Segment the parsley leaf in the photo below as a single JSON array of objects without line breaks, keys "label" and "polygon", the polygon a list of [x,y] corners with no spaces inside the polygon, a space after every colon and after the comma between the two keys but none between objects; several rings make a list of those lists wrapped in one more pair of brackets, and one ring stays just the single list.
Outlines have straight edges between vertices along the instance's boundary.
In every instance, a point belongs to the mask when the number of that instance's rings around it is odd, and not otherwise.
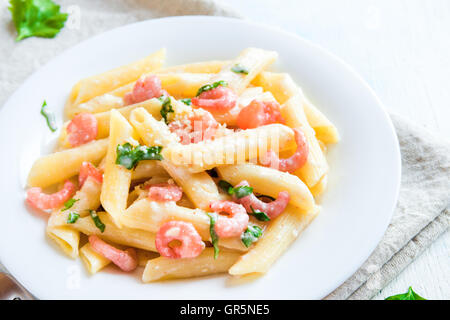
[{"label": "parsley leaf", "polygon": [[214,259],[218,259],[217,258],[219,254],[219,249],[218,244],[219,238],[214,228],[217,220],[217,214],[215,213],[207,213],[207,214],[210,219],[210,233],[211,241],[213,245],[214,249]]},{"label": "parsley leaf", "polygon": [[225,81],[221,80],[216,82],[215,82],[212,84],[208,84],[203,86],[199,88],[197,92],[196,97],[200,95],[202,93],[206,91],[208,91],[216,88],[219,86],[226,86],[229,84]]},{"label": "parsley leaf", "polygon": [[189,106],[193,105],[192,104],[191,98],[187,98],[185,99],[181,99],[180,101]]},{"label": "parsley leaf", "polygon": [[90,210],[90,215],[94,222],[97,228],[103,233],[105,229],[105,226],[100,219],[100,218],[94,210]]},{"label": "parsley leaf", "polygon": [[162,160],[163,158],[161,154],[162,146],[154,146],[150,147],[138,145],[139,146],[133,147],[130,143],[126,143],[122,145],[118,145],[116,151],[117,155],[116,159],[116,163],[123,166],[128,169],[133,169],[137,165],[139,161],[144,160]]},{"label": "parsley leaf", "polygon": [[250,206],[252,212],[248,214],[255,216],[256,219],[260,221],[269,221],[271,220],[269,216],[265,213],[261,211],[257,210],[256,212],[252,206]]},{"label": "parsley leaf", "polygon": [[247,74],[249,73],[248,69],[247,69],[241,65],[239,64],[237,64],[231,68],[232,71],[236,73],[240,73],[248,75]]},{"label": "parsley leaf", "polygon": [[[164,100],[162,100],[162,106],[160,112],[161,115],[164,119],[166,124],[170,123],[169,122],[167,118],[168,117],[168,113],[174,113],[174,111],[171,104],[171,101],[170,97],[165,97]],[[161,97],[161,99],[163,99],[164,96]]]},{"label": "parsley leaf", "polygon": [[253,190],[253,188],[248,186],[241,186],[234,188],[233,187],[230,183],[224,180],[220,180],[218,184],[221,189],[222,189],[230,195],[234,195],[235,196],[239,199],[248,195],[252,194]]},{"label": "parsley leaf", "polygon": [[68,224],[72,224],[76,222],[80,216],[77,212],[70,212],[67,218],[67,222]]},{"label": "parsley leaf", "polygon": [[44,99],[44,101],[41,107],[41,112],[40,110],[41,115],[45,117],[47,125],[52,132],[54,132],[57,130],[57,126],[56,126],[54,114],[50,111],[48,110],[46,101]]},{"label": "parsley leaf", "polygon": [[64,208],[60,211],[65,211],[69,209],[73,206],[75,202],[79,201],[79,199],[76,199],[72,198],[70,199],[64,203]]},{"label": "parsley leaf", "polygon": [[18,34],[16,41],[19,41],[28,37],[36,36],[39,37],[52,38],[56,36],[63,27],[68,17],[68,13],[60,13],[60,6],[49,0],[10,0],[8,9],[11,13],[14,24]]},{"label": "parsley leaf", "polygon": [[261,238],[262,233],[263,233],[261,228],[260,227],[255,225],[255,226],[248,225],[248,226],[245,232],[243,232],[241,236],[241,240],[246,247],[248,248],[253,243],[257,241],[260,236]]},{"label": "parsley leaf", "polygon": [[223,190],[228,193],[231,187],[232,190],[233,188],[233,186],[231,184],[224,180],[221,180],[218,182],[218,186]]},{"label": "parsley leaf", "polygon": [[427,300],[419,295],[413,291],[412,287],[409,287],[408,292],[407,292],[403,294],[394,295],[386,298],[385,300]]}]

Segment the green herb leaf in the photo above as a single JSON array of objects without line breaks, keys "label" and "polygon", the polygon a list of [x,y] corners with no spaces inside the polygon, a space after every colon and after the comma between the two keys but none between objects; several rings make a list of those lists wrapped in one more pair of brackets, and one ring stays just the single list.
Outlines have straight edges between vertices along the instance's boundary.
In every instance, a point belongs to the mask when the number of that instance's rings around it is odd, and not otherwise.
[{"label": "green herb leaf", "polygon": [[77,212],[70,212],[67,218],[67,222],[68,224],[72,224],[76,222],[80,216]]},{"label": "green herb leaf", "polygon": [[259,199],[263,199],[266,198],[272,201],[275,201],[276,199],[268,195],[257,195],[255,196]]},{"label": "green herb leaf", "polygon": [[68,13],[60,13],[60,6],[49,0],[9,0],[9,10],[10,10],[14,24],[18,34],[16,41],[19,41],[28,37],[35,36],[40,37],[51,38],[55,37],[64,26],[64,24],[68,17]]},{"label": "green herb leaf", "polygon": [[239,64],[237,64],[231,68],[232,71],[236,73],[240,73],[248,75],[247,74],[249,73],[248,69],[247,69],[241,65]]},{"label": "green herb leaf", "polygon": [[181,99],[180,101],[189,106],[193,105],[192,104],[191,98],[187,98],[185,99]]},{"label": "green herb leaf", "polygon": [[223,190],[228,193],[231,187],[232,190],[233,188],[233,186],[231,184],[224,180],[221,180],[218,182],[218,186]]},{"label": "green herb leaf", "polygon": [[386,298],[385,300],[427,300],[419,295],[413,291],[412,287],[409,287],[408,292],[407,292],[403,294],[394,295]]},{"label": "green herb leaf", "polygon": [[79,201],[79,199],[76,199],[72,198],[70,199],[64,203],[64,208],[60,211],[65,211],[69,209],[73,206],[75,202]]},{"label": "green herb leaf", "polygon": [[208,84],[203,86],[198,89],[196,96],[198,96],[202,93],[206,91],[208,91],[216,88],[219,86],[226,86],[229,84],[225,81],[222,80],[215,82],[212,84]]},{"label": "green herb leaf", "polygon": [[52,132],[54,132],[57,130],[57,126],[56,126],[54,114],[50,111],[48,110],[46,101],[44,100],[43,104],[42,104],[40,113],[45,117],[47,125]]},{"label": "green herb leaf", "polygon": [[207,214],[210,219],[210,233],[211,241],[213,245],[214,249],[214,259],[218,259],[217,258],[219,254],[219,249],[218,244],[219,238],[216,232],[215,231],[215,224],[217,220],[217,214],[215,213],[207,213]]},{"label": "green herb leaf", "polygon": [[248,226],[245,232],[243,232],[241,236],[241,240],[246,247],[250,247],[250,245],[258,240],[262,235],[262,230],[259,226],[255,226],[249,225]]},{"label": "green herb leaf", "polygon": [[249,195],[253,193],[253,188],[248,186],[239,186],[241,187],[234,188],[232,192],[233,193],[230,193],[230,189],[228,193],[232,195],[234,194],[235,197],[239,199]]},{"label": "green herb leaf", "polygon": [[144,160],[162,160],[163,158],[161,154],[162,148],[161,146],[154,146],[150,147],[138,145],[139,146],[133,147],[130,143],[126,143],[122,145],[118,145],[116,151],[117,155],[116,160],[116,164],[121,165],[128,169],[133,169],[137,165],[139,161]]},{"label": "green herb leaf", "polygon": [[252,212],[248,214],[255,216],[256,219],[260,221],[270,221],[270,217],[265,213],[261,211],[257,210],[253,210],[255,209],[251,206],[250,207],[252,211]]},{"label": "green herb leaf", "polygon": [[162,102],[162,106],[160,112],[161,115],[164,119],[166,124],[168,124],[169,123],[168,118],[168,114],[170,113],[174,113],[174,111],[171,104],[171,100],[170,97],[165,97],[163,101]]},{"label": "green herb leaf", "polygon": [[90,210],[90,215],[94,222],[97,228],[103,233],[105,229],[105,226],[100,219],[100,218],[94,210]]}]

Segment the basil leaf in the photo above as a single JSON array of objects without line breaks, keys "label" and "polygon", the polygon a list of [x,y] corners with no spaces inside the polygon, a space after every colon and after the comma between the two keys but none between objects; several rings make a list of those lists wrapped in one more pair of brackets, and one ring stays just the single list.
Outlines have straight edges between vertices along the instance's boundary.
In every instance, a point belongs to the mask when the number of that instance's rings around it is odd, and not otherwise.
[{"label": "basil leaf", "polygon": [[230,189],[229,192],[229,194],[234,194],[236,197],[237,198],[239,199],[249,195],[253,193],[253,188],[248,186],[239,186],[241,187],[234,188],[232,193],[230,193]]},{"label": "basil leaf", "polygon": [[261,211],[255,211],[253,207],[251,205],[250,207],[252,211],[252,212],[248,214],[255,216],[256,219],[260,221],[269,221],[271,220],[269,216],[265,213]]},{"label": "basil leaf", "polygon": [[419,295],[413,291],[412,287],[409,287],[408,292],[407,292],[403,294],[394,295],[386,298],[385,300],[427,300]]},{"label": "basil leaf", "polygon": [[259,199],[263,199],[266,198],[272,201],[275,201],[276,199],[268,195],[257,195],[255,196]]},{"label": "basil leaf", "polygon": [[68,224],[72,224],[76,222],[80,216],[77,212],[70,212],[67,218],[67,222]]},{"label": "basil leaf", "polygon": [[56,126],[54,114],[50,111],[48,110],[46,101],[44,99],[44,101],[41,107],[41,112],[40,110],[41,115],[45,117],[47,125],[52,132],[54,132],[57,130],[57,126]]},{"label": "basil leaf", "polygon": [[232,190],[233,188],[233,186],[231,184],[224,180],[221,180],[218,182],[218,186],[223,190],[228,193],[231,187]]},{"label": "basil leaf", "polygon": [[39,37],[52,38],[56,36],[63,27],[68,17],[68,13],[60,13],[60,6],[49,0],[9,0],[10,7],[8,8],[11,13],[14,24],[18,35],[15,41],[19,41],[26,38],[34,36]]},{"label": "basil leaf", "polygon": [[117,146],[116,153],[117,155],[116,160],[116,164],[121,165],[128,169],[133,169],[137,165],[139,161],[144,160],[162,160],[163,158],[161,154],[162,148],[161,146],[154,146],[150,147],[138,145],[139,146],[134,147],[129,143],[125,143],[125,144]]},{"label": "basil leaf", "polygon": [[208,84],[203,86],[199,88],[197,92],[196,97],[200,95],[202,93],[216,88],[219,86],[226,86],[229,84],[225,81],[221,80],[216,82],[215,82],[212,84]]},{"label": "basil leaf", "polygon": [[169,122],[167,116],[168,118],[168,113],[174,113],[174,111],[171,104],[171,101],[170,97],[165,97],[165,98],[162,103],[162,106],[160,112],[161,116],[163,117],[166,124],[170,123]]},{"label": "basil leaf", "polygon": [[60,211],[65,211],[69,209],[73,206],[75,202],[79,201],[79,199],[76,199],[72,198],[70,199],[64,203],[64,208]]},{"label": "basil leaf", "polygon": [[100,219],[100,218],[94,210],[90,210],[90,215],[94,222],[97,228],[103,233],[105,229],[105,226]]},{"label": "basil leaf", "polygon": [[248,226],[245,232],[243,232],[241,236],[241,240],[246,247],[250,247],[250,245],[258,240],[262,235],[262,229],[258,226],[254,226],[248,225]]},{"label": "basil leaf", "polygon": [[215,213],[207,213],[207,214],[210,219],[210,233],[211,241],[213,245],[214,249],[214,259],[218,259],[217,258],[219,254],[219,249],[218,244],[219,238],[215,230],[215,224],[217,220],[217,214]]},{"label": "basil leaf", "polygon": [[189,106],[193,105],[192,104],[191,98],[187,98],[185,99],[181,99],[180,101]]},{"label": "basil leaf", "polygon": [[240,73],[248,75],[247,74],[249,73],[248,69],[247,69],[241,65],[239,64],[237,64],[231,68],[232,71],[236,73]]}]

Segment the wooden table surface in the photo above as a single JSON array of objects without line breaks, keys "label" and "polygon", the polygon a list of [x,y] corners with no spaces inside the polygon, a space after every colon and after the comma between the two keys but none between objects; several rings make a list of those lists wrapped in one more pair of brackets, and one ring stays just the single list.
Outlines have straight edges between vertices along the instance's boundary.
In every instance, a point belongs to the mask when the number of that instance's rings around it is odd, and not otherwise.
[{"label": "wooden table surface", "polygon": [[[221,0],[248,18],[254,21],[276,26],[296,33],[318,44],[340,57],[352,66],[372,87],[384,103],[388,110],[404,115],[433,131],[450,138],[450,0],[444,0],[283,0]],[[430,299],[450,299],[450,232],[447,231],[374,298],[382,299],[390,295],[406,292],[410,285],[421,295]]]}]

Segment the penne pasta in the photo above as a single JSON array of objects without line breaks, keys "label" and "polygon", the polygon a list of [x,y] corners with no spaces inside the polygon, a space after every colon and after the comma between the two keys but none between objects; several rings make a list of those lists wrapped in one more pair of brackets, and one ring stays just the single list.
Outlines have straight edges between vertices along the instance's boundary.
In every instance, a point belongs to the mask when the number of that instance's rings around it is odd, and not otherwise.
[{"label": "penne pasta", "polygon": [[105,267],[111,263],[112,262],[108,259],[104,257],[95,251],[90,244],[91,243],[86,243],[80,250],[80,257],[84,264],[87,270],[90,274],[94,274],[98,272]]},{"label": "penne pasta", "polygon": [[167,67],[160,70],[161,73],[175,72],[186,73],[219,73],[222,67],[227,64],[231,61],[223,60],[213,60],[211,61],[200,62],[181,65],[171,66],[173,67]]},{"label": "penne pasta", "polygon": [[222,252],[217,259],[213,259],[214,255],[212,248],[206,248],[200,255],[195,258],[189,259],[180,259],[176,260],[163,257],[156,258],[148,261],[143,273],[142,279],[144,283],[160,280],[165,280],[181,278],[189,278],[222,273],[226,272],[236,261],[239,258],[240,254],[236,252]]},{"label": "penne pasta", "polygon": [[55,241],[57,245],[61,248],[64,253],[68,256],[75,259],[79,254],[79,247],[80,235],[79,231],[73,229],[69,227],[62,226],[56,227],[47,226],[46,231],[47,236],[51,239]]}]

